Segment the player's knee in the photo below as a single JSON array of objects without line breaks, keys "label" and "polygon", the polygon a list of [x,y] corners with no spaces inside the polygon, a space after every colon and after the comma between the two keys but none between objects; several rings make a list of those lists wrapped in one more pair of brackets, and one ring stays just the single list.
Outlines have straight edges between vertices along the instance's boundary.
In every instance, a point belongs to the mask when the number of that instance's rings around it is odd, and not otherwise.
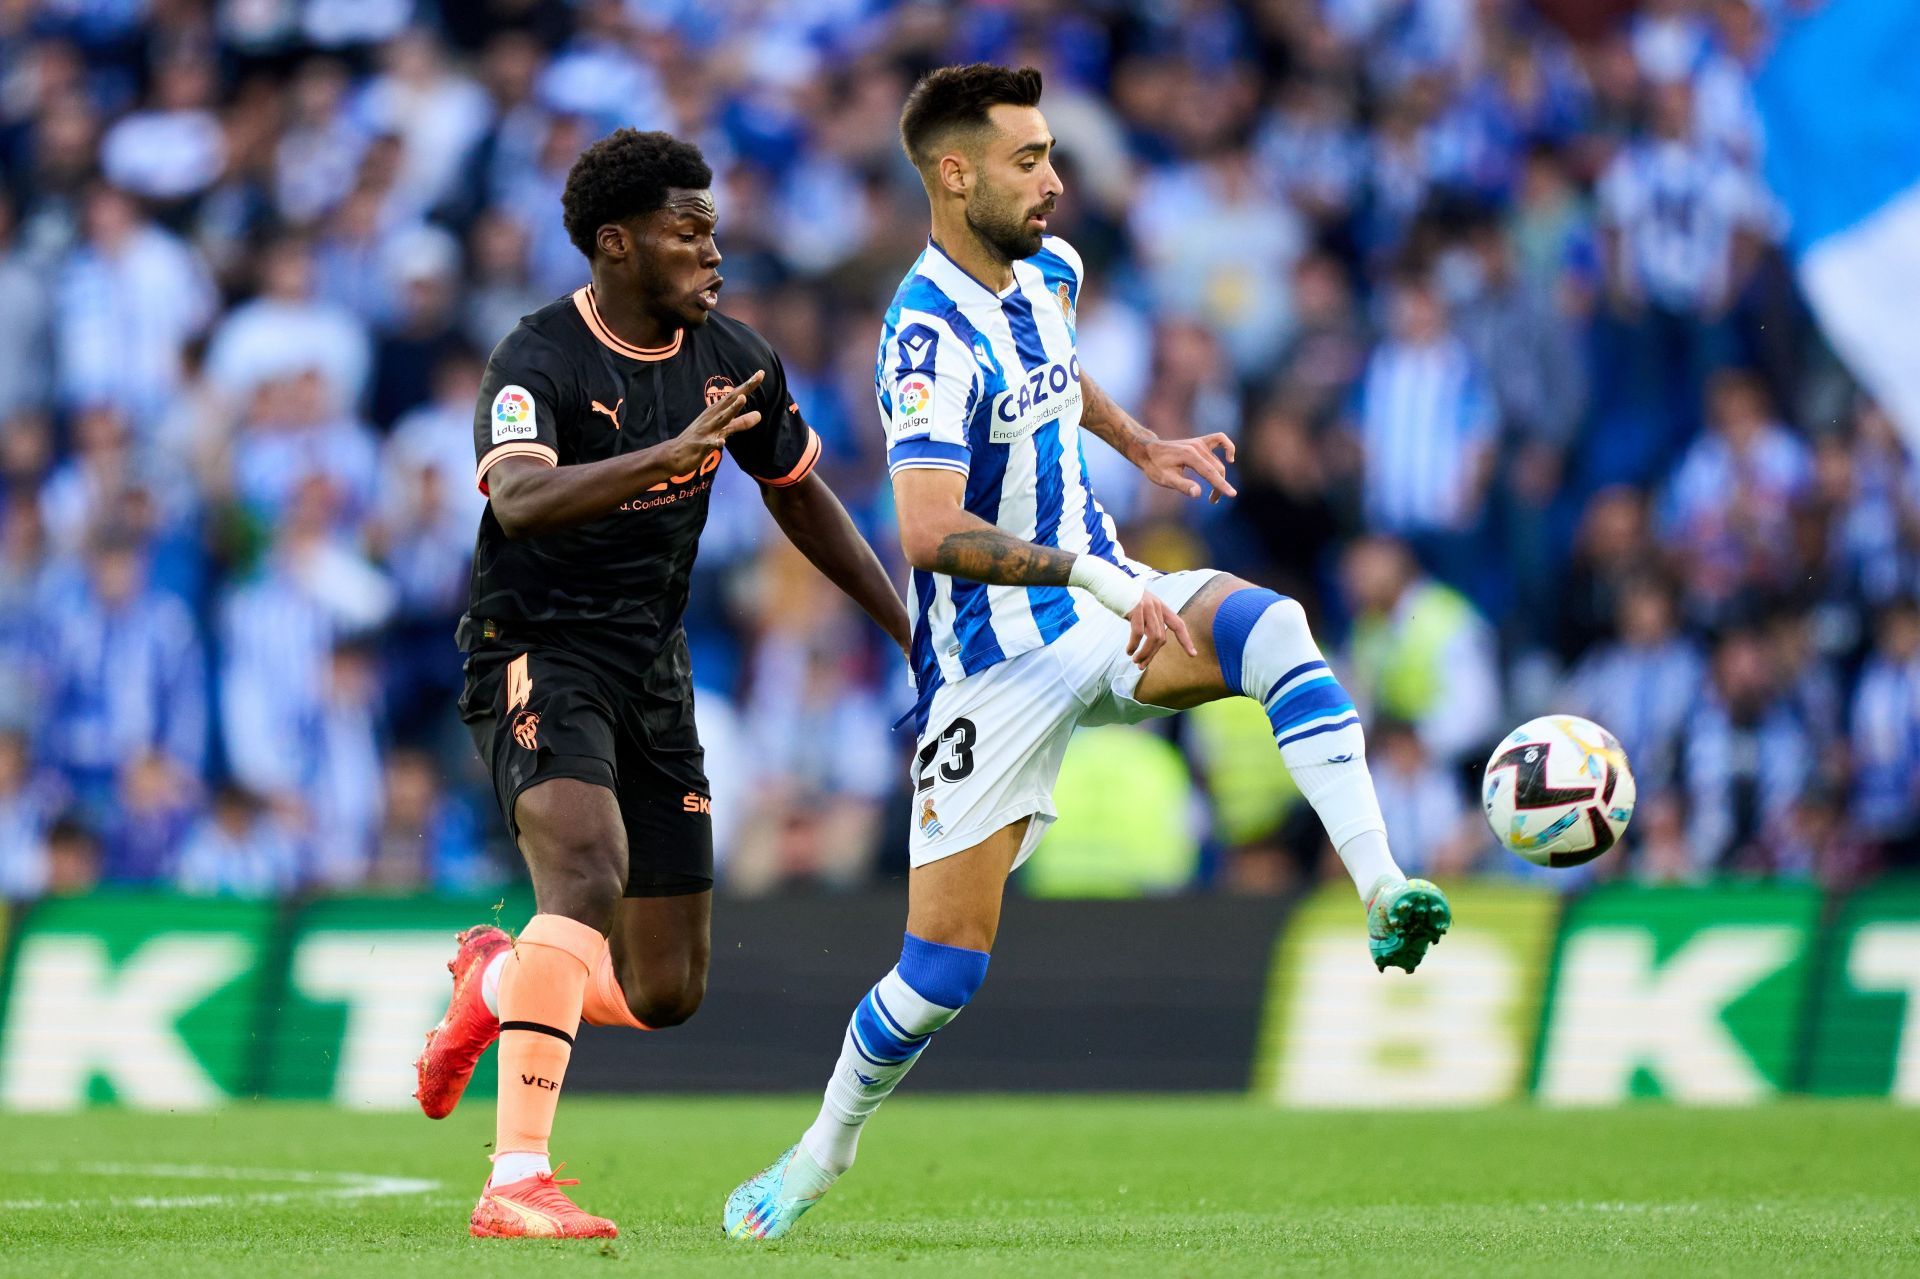
[{"label": "player's knee", "polygon": [[1265,588],[1241,584],[1220,602],[1214,613],[1211,632],[1223,682],[1233,692],[1258,698],[1267,690],[1263,687],[1250,687],[1248,670],[1250,650],[1255,670],[1259,669],[1264,651],[1278,645],[1282,651],[1300,651],[1313,645],[1305,610],[1298,601]]},{"label": "player's knee", "polygon": [[659,1029],[680,1025],[691,1019],[703,1002],[706,986],[705,973],[689,973],[677,985],[663,989],[655,987],[628,992],[629,1007],[636,1019],[649,1028]]}]

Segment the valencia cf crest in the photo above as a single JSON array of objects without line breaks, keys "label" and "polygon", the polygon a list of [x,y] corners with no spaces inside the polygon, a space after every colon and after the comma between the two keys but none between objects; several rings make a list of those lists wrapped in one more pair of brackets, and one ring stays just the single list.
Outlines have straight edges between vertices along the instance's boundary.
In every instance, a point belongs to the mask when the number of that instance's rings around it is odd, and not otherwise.
[{"label": "valencia cf crest", "polygon": [[736,389],[734,382],[727,376],[723,374],[710,377],[705,384],[704,393],[706,405],[710,408],[720,403]]},{"label": "valencia cf crest", "polygon": [[1056,286],[1055,294],[1064,316],[1069,324],[1074,324],[1076,317],[1070,287],[1066,282],[1062,282]]},{"label": "valencia cf crest", "polygon": [[538,749],[538,730],[540,722],[540,713],[530,710],[522,710],[514,718],[511,729],[513,737],[517,745],[526,750],[533,751]]}]

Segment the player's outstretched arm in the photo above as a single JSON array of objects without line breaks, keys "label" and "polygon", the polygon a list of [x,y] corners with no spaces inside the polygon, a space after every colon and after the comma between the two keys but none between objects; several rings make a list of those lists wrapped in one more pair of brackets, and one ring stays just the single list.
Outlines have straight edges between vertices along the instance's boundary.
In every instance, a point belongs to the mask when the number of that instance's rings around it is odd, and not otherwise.
[{"label": "player's outstretched arm", "polygon": [[762,497],[769,511],[789,540],[836,586],[856,602],[905,652],[910,645],[910,625],[905,606],[875,552],[861,535],[835,493],[816,472],[787,487],[762,486]]},{"label": "player's outstretched arm", "polygon": [[1081,425],[1116,449],[1156,484],[1198,498],[1204,489],[1185,474],[1190,470],[1211,487],[1210,502],[1238,495],[1225,476],[1224,465],[1215,455],[1218,450],[1227,462],[1234,461],[1235,449],[1231,439],[1220,432],[1186,440],[1162,440],[1124,410],[1083,371],[1080,384],[1083,398]]},{"label": "player's outstretched arm", "polygon": [[648,448],[591,463],[555,467],[527,458],[505,458],[489,471],[489,502],[505,536],[515,540],[557,531],[597,519],[662,482],[691,477],[730,436],[755,425],[762,419],[759,411],[743,411],[749,395],[759,387],[765,371],[758,371],[725,399],[711,406],[678,436]]},{"label": "player's outstretched arm", "polygon": [[1030,542],[1014,536],[964,509],[965,477],[947,469],[905,468],[893,474],[903,553],[916,569],[990,584],[1071,586],[1087,590],[1105,607],[1130,621],[1129,653],[1143,669],[1171,634],[1191,655],[1197,652],[1178,613],[1144,588],[1144,582],[1104,560]]}]

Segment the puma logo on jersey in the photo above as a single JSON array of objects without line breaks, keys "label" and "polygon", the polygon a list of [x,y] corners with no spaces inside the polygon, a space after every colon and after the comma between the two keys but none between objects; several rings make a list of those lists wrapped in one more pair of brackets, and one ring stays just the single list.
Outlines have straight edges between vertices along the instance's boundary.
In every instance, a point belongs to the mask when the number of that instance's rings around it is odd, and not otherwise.
[{"label": "puma logo on jersey", "polygon": [[618,400],[613,408],[609,409],[597,400],[591,402],[592,411],[606,416],[612,421],[615,430],[619,430],[621,426],[619,415],[620,411],[624,404],[624,396]]}]

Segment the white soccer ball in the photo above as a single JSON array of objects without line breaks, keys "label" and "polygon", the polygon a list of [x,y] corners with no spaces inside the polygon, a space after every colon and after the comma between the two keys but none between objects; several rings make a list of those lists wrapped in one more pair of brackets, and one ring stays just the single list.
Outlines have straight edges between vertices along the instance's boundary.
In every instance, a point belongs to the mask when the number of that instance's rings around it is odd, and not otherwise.
[{"label": "white soccer ball", "polygon": [[1510,852],[1538,865],[1564,869],[1583,864],[1610,850],[1625,831],[1634,810],[1637,788],[1624,751],[1615,736],[1590,721],[1570,715],[1546,715],[1526,722],[1504,738],[1488,760],[1482,784],[1482,809],[1495,836]]}]

